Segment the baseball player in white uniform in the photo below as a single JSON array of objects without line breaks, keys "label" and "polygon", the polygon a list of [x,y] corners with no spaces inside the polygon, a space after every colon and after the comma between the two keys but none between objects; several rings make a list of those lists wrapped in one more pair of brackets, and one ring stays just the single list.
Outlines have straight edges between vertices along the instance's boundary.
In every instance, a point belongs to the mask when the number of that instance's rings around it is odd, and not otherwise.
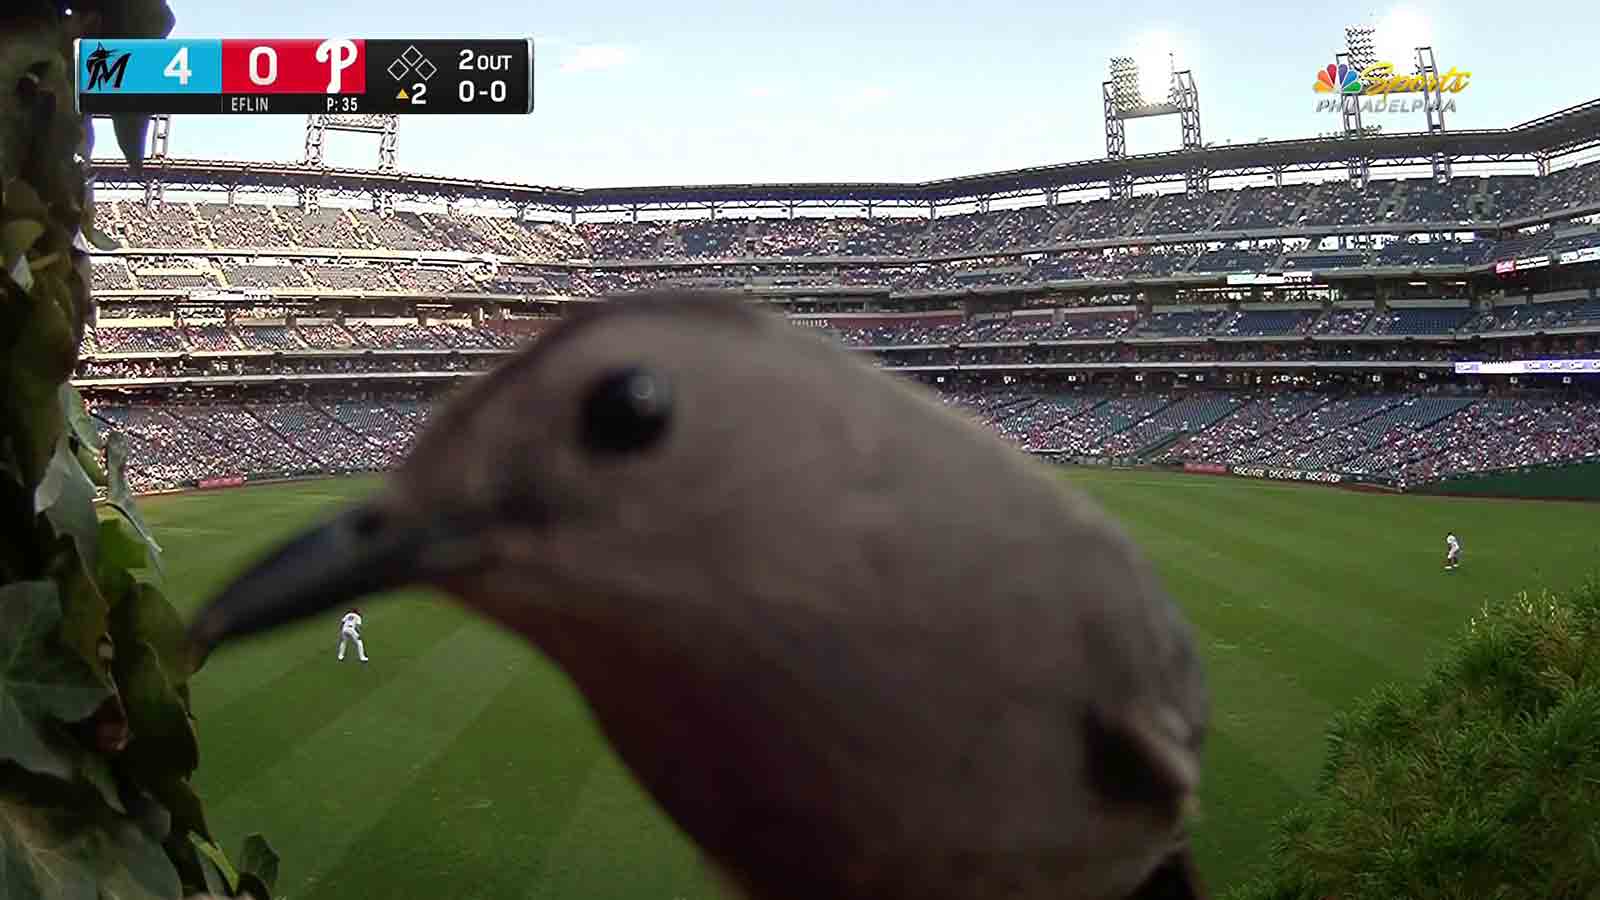
[{"label": "baseball player in white uniform", "polygon": [[342,618],[337,660],[342,661],[345,657],[347,643],[354,642],[359,659],[362,663],[369,662],[359,630],[363,621],[358,609],[353,608]]},{"label": "baseball player in white uniform", "polygon": [[1445,570],[1453,570],[1457,568],[1460,561],[1460,555],[1461,549],[1459,539],[1452,533],[1447,534],[1446,538],[1447,550],[1445,565]]}]

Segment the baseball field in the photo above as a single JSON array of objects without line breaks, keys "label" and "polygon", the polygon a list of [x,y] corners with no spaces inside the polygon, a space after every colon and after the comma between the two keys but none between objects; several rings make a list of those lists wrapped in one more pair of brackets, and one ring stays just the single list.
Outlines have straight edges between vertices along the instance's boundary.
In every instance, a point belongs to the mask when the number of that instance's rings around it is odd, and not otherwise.
[{"label": "baseball field", "polygon": [[[291,900],[577,898],[588,900],[696,900],[718,896],[692,848],[636,787],[605,746],[572,688],[533,649],[437,596],[409,592],[363,606],[369,663],[335,662],[338,612],[217,654],[192,684],[203,757],[196,777],[216,836],[233,849],[248,831],[263,831],[283,856],[280,891]],[[1435,653],[1488,597],[1575,584],[1600,561],[1600,508],[1593,505],[1381,495],[1218,477],[1073,469],[1062,475],[1098,498],[1146,549],[1199,632],[1215,704],[1196,840],[1207,881],[1221,888],[1261,861],[1275,819],[1310,788],[1323,755],[1323,732],[1329,716],[1381,683],[1419,680]],[[374,488],[374,478],[291,483],[147,498],[143,507],[164,548],[174,596],[186,614],[272,543]],[[1463,566],[1442,572],[1444,534],[1452,529],[1463,540]]]}]

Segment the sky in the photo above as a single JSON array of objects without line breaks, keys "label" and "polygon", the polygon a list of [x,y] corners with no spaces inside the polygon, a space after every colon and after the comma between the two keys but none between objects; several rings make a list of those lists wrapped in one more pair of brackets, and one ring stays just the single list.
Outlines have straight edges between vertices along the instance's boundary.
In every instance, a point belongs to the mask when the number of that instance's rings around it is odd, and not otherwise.
[{"label": "sky", "polygon": [[[1585,0],[1554,0],[1522,7],[1480,0],[1411,6],[1316,3],[1176,4],[1146,0],[1078,3],[924,0],[824,0],[767,4],[721,0],[617,0],[548,4],[501,0],[443,3],[432,0],[347,0],[339,4],[286,0],[225,3],[170,0],[177,18],[174,38],[317,38],[534,37],[536,49],[534,113],[528,116],[401,117],[397,163],[408,172],[577,187],[779,181],[917,181],[1105,156],[1100,90],[1111,55],[1134,55],[1162,67],[1165,47],[1197,80],[1204,140],[1219,143],[1312,136],[1339,128],[1337,114],[1315,112],[1314,75],[1343,47],[1345,25],[1378,22],[1380,56],[1390,35],[1404,46],[1420,37],[1433,45],[1440,67],[1473,73],[1446,125],[1458,128],[1505,127],[1600,96],[1593,78],[1600,42],[1600,8]],[[169,152],[183,158],[295,161],[304,157],[304,116],[183,116],[174,118]],[[1166,117],[1129,123],[1129,153],[1167,151],[1180,146],[1179,121]],[[329,165],[374,167],[378,158],[375,138],[330,134],[326,155]],[[1422,130],[1419,113],[1378,118],[1386,131]],[[97,131],[97,156],[116,147],[107,125]]]}]

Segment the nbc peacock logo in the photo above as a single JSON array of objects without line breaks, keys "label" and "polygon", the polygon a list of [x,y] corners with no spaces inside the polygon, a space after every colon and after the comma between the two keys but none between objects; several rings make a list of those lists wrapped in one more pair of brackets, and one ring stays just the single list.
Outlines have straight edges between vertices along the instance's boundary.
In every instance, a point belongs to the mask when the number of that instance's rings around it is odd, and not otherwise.
[{"label": "nbc peacock logo", "polygon": [[1317,93],[1335,93],[1343,95],[1359,95],[1364,91],[1364,86],[1357,72],[1346,64],[1330,64],[1325,68],[1317,72],[1314,88]]}]

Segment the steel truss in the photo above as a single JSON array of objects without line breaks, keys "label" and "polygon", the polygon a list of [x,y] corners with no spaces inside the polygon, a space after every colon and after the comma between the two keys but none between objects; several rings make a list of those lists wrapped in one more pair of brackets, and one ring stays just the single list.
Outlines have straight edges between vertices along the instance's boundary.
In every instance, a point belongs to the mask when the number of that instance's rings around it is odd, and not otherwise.
[{"label": "steel truss", "polygon": [[[1443,137],[1445,130],[1443,88],[1432,47],[1425,46],[1416,48],[1416,73],[1425,79],[1425,100],[1424,104],[1428,134]],[[1440,183],[1448,183],[1451,173],[1451,162],[1449,157],[1441,151],[1432,155],[1431,162],[1434,180]]]},{"label": "steel truss", "polygon": [[[1194,196],[1209,190],[1209,167],[1205,155],[1200,116],[1198,90],[1192,72],[1187,70],[1172,73],[1169,78],[1168,95],[1165,99],[1143,97],[1137,81],[1138,73],[1134,61],[1128,57],[1113,57],[1110,62],[1110,78],[1102,84],[1103,112],[1108,160],[1126,159],[1127,155],[1125,123],[1127,119],[1174,115],[1180,118],[1182,150],[1195,157],[1182,170],[1186,194]],[[1107,178],[1112,199],[1129,199],[1135,182],[1125,174]]]},{"label": "steel truss", "polygon": [[[144,156],[142,166],[144,178],[135,188],[143,191],[145,205],[156,205],[163,199],[164,183],[162,172],[170,158],[171,115],[162,114],[151,117],[150,128],[142,138]],[[111,120],[111,115],[91,115],[88,127],[93,127],[94,120]]]},{"label": "steel truss", "polygon": [[[1117,82],[1109,80],[1103,83],[1104,115],[1107,159],[1118,160],[1126,157],[1126,134],[1125,121],[1118,112],[1122,101],[1118,93],[1121,89]],[[1132,181],[1120,178],[1109,181],[1110,195],[1113,199],[1125,200],[1131,196]]]},{"label": "steel truss", "polygon": [[[1347,165],[1352,153],[1364,157],[1372,169],[1432,166],[1442,154],[1448,164],[1516,165],[1548,172],[1600,140],[1600,100],[1509,129],[1362,138],[1356,148],[1347,140],[1300,140],[1217,147],[1090,161],[918,183],[848,184],[766,184],[577,189],[415,175],[396,171],[333,169],[323,165],[175,159],[169,155],[170,121],[157,120],[149,162],[140,177],[131,176],[122,160],[98,159],[90,165],[102,189],[141,191],[150,202],[160,202],[164,190],[226,194],[230,202],[240,194],[294,194],[306,205],[321,196],[366,199],[381,210],[397,202],[436,204],[471,198],[502,209],[561,216],[577,222],[581,216],[665,213],[669,216],[703,216],[714,205],[719,215],[767,212],[789,217],[802,210],[839,211],[848,209],[939,216],[943,211],[1021,199],[1046,205],[1098,190],[1129,191],[1135,186],[1191,186],[1194,180],[1269,176],[1281,184],[1285,175],[1334,171]],[[320,147],[320,137],[309,137],[307,147]]]},{"label": "steel truss", "polygon": [[[293,194],[304,204],[314,196],[372,201],[377,209],[376,193],[388,194],[388,203],[442,204],[472,198],[500,210],[552,213],[567,217],[621,215],[636,221],[641,213],[677,213],[682,218],[705,217],[710,203],[672,200],[652,203],[577,203],[552,197],[540,188],[474,190],[471,186],[411,177],[385,178],[378,173],[286,167],[263,170],[252,165],[182,161],[160,171],[165,188],[190,192],[227,194],[230,202],[238,195]],[[940,203],[909,198],[874,202],[874,210],[938,215],[949,208],[993,206],[999,201],[1028,200],[1048,206],[1053,195],[1058,203],[1071,203],[1070,195],[1117,187],[1116,181],[1097,179],[1080,181],[1063,188],[994,191]],[[806,199],[794,200],[759,200],[716,203],[718,215],[777,212],[786,218],[801,210],[864,210],[868,205],[857,199]],[[1338,171],[1344,162],[1245,166],[1211,169],[1205,173],[1208,180],[1271,176],[1280,186],[1287,175]],[[148,191],[152,170],[135,179],[120,162],[96,161],[93,167],[101,190]],[[1462,164],[1527,166],[1537,161],[1515,153],[1456,158]],[[1141,174],[1124,176],[1119,182],[1129,187],[1171,187],[1184,175]],[[1430,156],[1402,156],[1370,161],[1372,169],[1419,168],[1432,164]]]},{"label": "steel truss", "polygon": [[[1179,111],[1183,149],[1200,152],[1204,148],[1201,125],[1198,90],[1191,72],[1187,70],[1173,74],[1174,97]],[[1190,196],[1195,196],[1209,191],[1209,170],[1203,161],[1191,167],[1185,172],[1186,193]]]},{"label": "steel truss", "polygon": [[[314,114],[307,116],[305,128],[305,152],[303,163],[308,169],[325,170],[324,149],[326,133],[330,131],[378,136],[378,165],[376,171],[381,174],[397,173],[397,140],[398,116],[391,114]],[[374,208],[385,216],[392,212],[393,194],[386,190],[370,190]],[[315,212],[319,204],[319,187],[310,186],[299,192],[302,205],[307,212]]]}]

